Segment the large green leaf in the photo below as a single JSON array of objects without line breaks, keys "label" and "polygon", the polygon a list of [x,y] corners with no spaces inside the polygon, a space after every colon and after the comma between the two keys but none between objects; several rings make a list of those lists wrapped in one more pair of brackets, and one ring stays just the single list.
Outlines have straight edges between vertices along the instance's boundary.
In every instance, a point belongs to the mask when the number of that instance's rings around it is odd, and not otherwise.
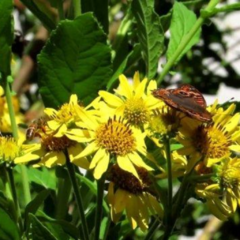
[{"label": "large green leaf", "polygon": [[16,224],[5,211],[1,208],[0,209],[0,239],[3,240],[20,240],[20,237],[18,229]]},{"label": "large green leaf", "polygon": [[78,95],[79,99],[88,104],[93,98],[97,96],[98,90],[103,88],[111,76],[112,73],[110,48],[106,43],[106,36],[91,13],[86,13],[73,20],[65,20],[60,23],[56,30],[52,32],[49,40],[39,56],[38,60],[39,64],[39,77],[40,91],[46,106],[55,108],[64,103],[69,101],[70,95],[74,93]]},{"label": "large green leaf", "polygon": [[55,174],[50,170],[46,168],[37,169],[35,168],[30,168],[29,167],[28,172],[29,181],[33,182],[42,186],[46,188],[47,189],[51,189],[55,190],[56,189],[57,179],[55,176]]},{"label": "large green leaf", "polygon": [[[171,21],[170,30],[171,35],[170,40],[168,47],[167,54],[167,59],[169,60],[175,52],[179,45],[184,41],[186,34],[188,34],[191,29],[196,22],[197,20],[196,15],[186,7],[183,3],[178,3],[176,0],[173,7],[173,12]],[[188,43],[185,47],[184,51],[182,51],[182,52],[178,58],[177,61],[179,61],[182,56],[195,44],[199,41],[200,37],[201,29],[199,29],[193,37]]]},{"label": "large green leaf", "polygon": [[33,0],[21,0],[26,7],[39,19],[48,30],[52,30],[55,29],[56,26],[55,21],[53,18],[53,17],[49,11],[49,9],[41,2],[43,1]]},{"label": "large green leaf", "polygon": [[[79,174],[76,174],[76,175],[80,180],[82,182],[86,185],[87,185],[90,191],[96,196],[97,196],[97,186],[96,182],[93,182],[88,179],[85,177]],[[107,214],[109,211],[109,209],[107,204],[105,200],[103,200],[103,208],[106,212]]]},{"label": "large green leaf", "polygon": [[28,230],[28,239],[41,240],[45,239],[50,240],[58,240],[58,237],[57,239],[45,225],[39,221],[37,217],[30,213],[29,216],[30,222],[30,226]]},{"label": "large green leaf", "polygon": [[163,43],[164,37],[163,31],[160,23],[159,16],[155,13],[154,8],[154,0],[133,0],[132,5],[132,11],[137,21],[137,31],[139,39],[142,49],[143,58],[145,62],[146,66],[146,73],[149,79],[152,79],[156,75],[158,64],[159,58],[162,52],[164,47]]},{"label": "large green leaf", "polygon": [[105,33],[108,33],[109,24],[108,17],[108,0],[81,0],[82,8],[82,12],[84,13],[89,12],[93,12],[96,17],[98,21],[101,25],[102,26]]},{"label": "large green leaf", "polygon": [[13,41],[12,22],[12,16],[11,16],[13,8],[13,1],[11,0],[1,0],[0,3],[0,72],[1,72],[6,75],[4,76],[10,75],[11,69],[10,71],[11,53],[11,46]]},{"label": "large green leaf", "polygon": [[56,239],[64,240],[77,239],[81,239],[83,238],[79,238],[79,229],[72,224],[66,221],[62,220],[57,220],[52,218],[47,215],[42,211],[39,210],[36,215],[37,219],[47,228]]},{"label": "large green leaf", "polygon": [[[44,190],[42,191],[27,205],[25,209],[25,220],[27,221],[28,219],[28,214],[31,213],[35,214],[38,209],[44,201],[49,195],[50,194],[50,190]],[[27,223],[25,224],[29,225]]]}]

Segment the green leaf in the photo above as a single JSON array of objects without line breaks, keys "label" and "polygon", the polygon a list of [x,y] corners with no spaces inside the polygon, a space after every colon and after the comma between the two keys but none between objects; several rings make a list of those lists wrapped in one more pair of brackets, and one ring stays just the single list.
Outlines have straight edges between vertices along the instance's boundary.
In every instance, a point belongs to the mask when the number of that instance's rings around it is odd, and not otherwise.
[{"label": "green leaf", "polygon": [[40,192],[26,207],[25,212],[25,217],[26,221],[28,218],[28,214],[31,213],[35,214],[38,209],[44,201],[49,195],[51,191],[49,190],[44,190]]},{"label": "green leaf", "polygon": [[143,58],[145,62],[146,68],[146,73],[148,78],[151,79],[156,75],[158,65],[159,57],[163,51],[164,45],[163,46],[164,37],[163,32],[158,15],[154,12],[154,0],[133,0],[132,5],[132,11],[136,19],[137,23],[137,29],[140,45],[141,45]]},{"label": "green leaf", "polygon": [[57,180],[53,172],[52,171],[46,168],[37,169],[35,168],[29,168],[28,171],[29,181],[36,183],[46,188],[47,189],[51,189],[55,190],[56,188]]},{"label": "green leaf", "polygon": [[121,63],[112,76],[107,85],[107,89],[109,90],[116,81],[118,79],[119,75],[123,73],[127,65],[129,68],[129,59],[134,58],[137,60],[138,58],[139,60],[140,50],[141,52],[140,44],[136,44],[133,49],[127,56],[122,63]]},{"label": "green leaf", "polygon": [[30,222],[30,226],[28,230],[28,239],[41,240],[45,239],[50,240],[57,240],[59,239],[54,237],[54,236],[48,228],[38,220],[38,218],[34,216],[34,215],[30,213],[29,216]]},{"label": "green leaf", "polygon": [[29,0],[21,0],[28,9],[39,19],[48,30],[52,30],[56,28],[56,25],[54,20],[49,12],[48,8],[46,8],[44,4],[42,2],[35,0],[37,1]]},{"label": "green leaf", "polygon": [[17,225],[16,224],[5,211],[1,208],[0,209],[0,239],[3,240],[20,240],[20,236]]},{"label": "green leaf", "polygon": [[[80,180],[82,182],[87,185],[90,191],[96,196],[97,196],[97,187],[96,182],[93,182],[88,179],[85,177],[79,174],[76,174],[76,175]],[[109,211],[109,209],[107,203],[106,204],[105,200],[103,200],[103,207],[107,214]]]},{"label": "green leaf", "polygon": [[108,11],[108,0],[83,0],[81,1],[82,7],[82,12],[84,13],[89,12],[93,12],[99,22],[103,28],[104,32],[108,34],[109,30]]},{"label": "green leaf", "polygon": [[51,231],[52,235],[58,239],[62,240],[73,239],[82,239],[80,238],[79,237],[79,229],[78,229],[72,224],[66,221],[62,220],[57,220],[52,218],[47,215],[42,211],[39,210],[36,215],[38,219],[47,229]]},{"label": "green leaf", "polygon": [[46,106],[55,108],[64,103],[68,102],[71,94],[76,93],[80,100],[87,104],[95,97],[97,96],[98,90],[102,89],[112,75],[111,60],[111,53],[110,48],[106,43],[106,36],[91,13],[86,13],[73,20],[65,20],[60,22],[56,30],[52,32],[49,40],[44,48],[38,58],[39,66],[39,75],[40,93],[42,94],[43,100]]},{"label": "green leaf", "polygon": [[[171,35],[170,40],[167,51],[167,59],[169,60],[173,55],[180,44],[181,44],[185,37],[189,32],[190,31],[197,20],[196,15],[186,7],[183,3],[178,3],[176,0],[173,7],[173,12],[171,21],[170,30]],[[199,41],[200,37],[201,29],[199,29],[189,42],[185,47],[185,48],[179,56],[176,62],[179,61],[184,54],[191,49],[191,47]]]},{"label": "green leaf", "polygon": [[13,1],[11,0],[1,0],[0,3],[0,72],[6,75],[6,76],[10,75],[11,71],[10,69],[11,55],[11,47],[13,42],[12,21],[12,14],[11,16],[13,9]]}]

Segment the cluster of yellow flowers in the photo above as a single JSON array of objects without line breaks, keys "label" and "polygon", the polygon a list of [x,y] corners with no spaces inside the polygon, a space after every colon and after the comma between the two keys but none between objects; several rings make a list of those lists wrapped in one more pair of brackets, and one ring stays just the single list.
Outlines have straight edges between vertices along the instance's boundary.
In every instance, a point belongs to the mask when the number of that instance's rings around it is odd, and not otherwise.
[{"label": "cluster of yellow flowers", "polygon": [[[153,97],[152,90],[157,88],[156,81],[140,80],[139,73],[136,73],[131,84],[124,75],[119,76],[120,83],[114,94],[101,90],[98,97],[86,107],[80,105],[76,95],[72,95],[69,102],[61,106],[60,110],[45,108],[46,117],[38,120],[29,127],[28,132],[29,139],[36,137],[40,141],[18,146],[15,153],[12,152],[15,164],[20,164],[35,160],[33,166],[41,166],[52,167],[56,165],[63,165],[68,161],[82,168],[92,171],[95,179],[100,179],[105,172],[109,181],[108,198],[111,209],[111,216],[114,221],[118,221],[124,209],[133,229],[138,226],[143,230],[148,228],[150,216],[154,214],[159,218],[163,218],[163,209],[158,196],[151,188],[153,178],[167,178],[167,173],[154,154],[146,147],[146,138],[150,140],[152,146],[160,152],[163,158],[166,154],[164,147],[164,136],[171,136],[171,141],[182,148],[171,152],[172,168],[172,176],[177,177],[192,173],[192,177],[195,181],[196,192],[201,198],[205,199],[213,214],[221,219],[225,219],[235,211],[240,199],[240,159],[233,153],[240,152],[240,129],[238,125],[240,118],[240,113],[234,114],[235,108],[233,103],[225,110],[216,103],[208,108],[213,120],[210,124],[203,123],[185,116],[181,113],[168,107],[165,103]],[[1,156],[6,156],[3,146],[0,150]]]}]

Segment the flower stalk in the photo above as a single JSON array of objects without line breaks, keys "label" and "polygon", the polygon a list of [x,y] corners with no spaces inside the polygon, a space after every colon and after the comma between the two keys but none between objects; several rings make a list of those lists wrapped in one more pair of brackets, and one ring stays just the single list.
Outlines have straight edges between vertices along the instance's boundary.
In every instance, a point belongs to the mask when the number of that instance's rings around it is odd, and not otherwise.
[{"label": "flower stalk", "polygon": [[[18,129],[17,127],[15,115],[12,100],[12,96],[10,88],[10,84],[12,81],[12,77],[10,76],[6,79],[5,84],[6,82],[5,90],[7,105],[8,107],[11,124],[13,134],[14,138],[16,141],[17,143],[18,137]],[[31,197],[29,184],[26,167],[24,165],[20,165],[20,170],[22,179],[23,189],[25,200],[25,204],[29,203],[31,201]]]},{"label": "flower stalk", "polygon": [[102,216],[102,212],[103,206],[102,208],[103,203],[104,191],[104,185],[105,181],[106,173],[102,175],[101,180],[100,178],[97,182],[97,205],[96,209],[95,224],[95,240],[98,240],[99,238],[101,224]]},{"label": "flower stalk", "polygon": [[77,204],[79,215],[81,222],[81,229],[83,237],[84,240],[89,240],[89,237],[87,224],[84,211],[82,198],[80,193],[78,184],[77,184],[75,172],[74,167],[70,161],[69,156],[67,151],[65,151],[66,160],[66,164],[68,172],[72,185],[74,192],[75,197]]}]

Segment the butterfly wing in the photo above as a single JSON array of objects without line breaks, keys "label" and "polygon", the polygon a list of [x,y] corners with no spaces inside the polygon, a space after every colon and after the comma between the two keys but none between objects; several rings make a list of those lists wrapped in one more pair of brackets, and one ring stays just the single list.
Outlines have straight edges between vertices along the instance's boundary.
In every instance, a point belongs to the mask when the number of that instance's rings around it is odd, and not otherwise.
[{"label": "butterfly wing", "polygon": [[194,87],[188,84],[182,84],[179,88],[174,90],[174,94],[180,95],[185,98],[189,98],[197,104],[203,107],[204,108],[206,108],[206,102],[203,96],[199,90],[198,90]]},{"label": "butterfly wing", "polygon": [[206,102],[204,98],[200,92],[195,88],[192,86],[188,84],[183,84],[180,88],[174,89],[157,89],[153,91],[153,96],[164,101],[168,106],[175,108],[175,109],[184,113],[190,117],[194,118],[200,121],[207,122],[213,121],[212,120],[211,115],[206,109]]}]

